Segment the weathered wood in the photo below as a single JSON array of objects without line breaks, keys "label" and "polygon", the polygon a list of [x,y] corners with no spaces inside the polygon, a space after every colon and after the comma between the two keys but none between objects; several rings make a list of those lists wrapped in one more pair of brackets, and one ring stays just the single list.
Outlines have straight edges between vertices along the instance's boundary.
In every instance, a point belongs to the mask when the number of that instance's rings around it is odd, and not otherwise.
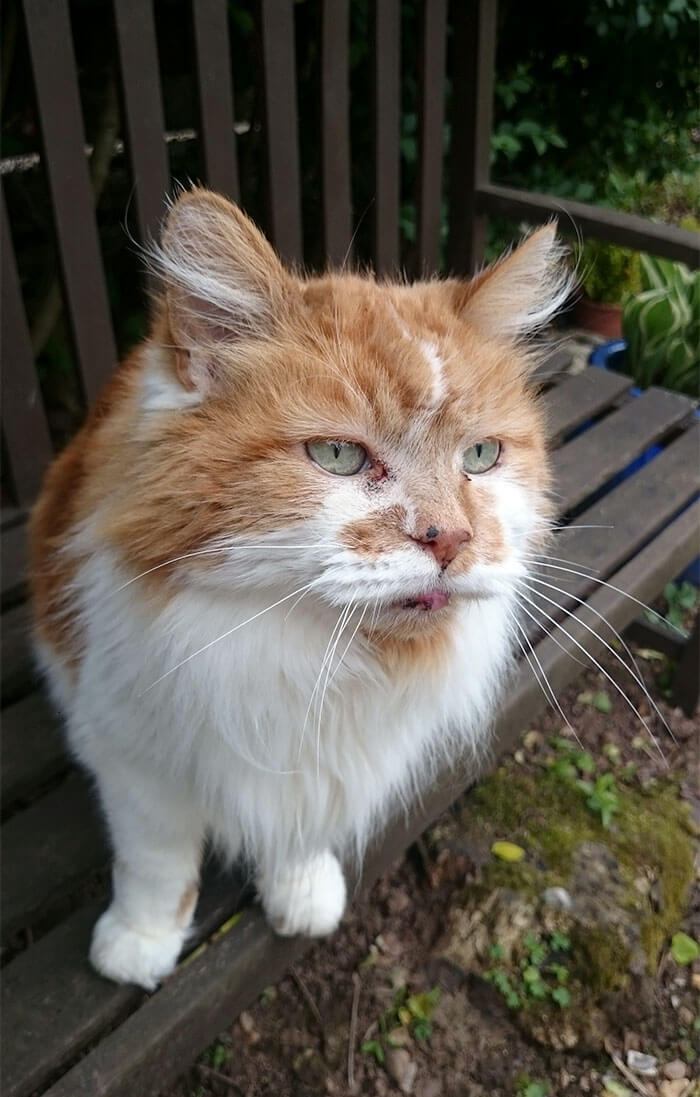
[{"label": "weathered wood", "polygon": [[239,189],[236,141],[234,130],[234,106],[226,0],[193,0],[194,39],[197,70],[204,177],[210,187],[238,201]]},{"label": "weathered wood", "polygon": [[327,261],[338,268],[352,257],[352,216],[349,97],[349,0],[324,0],[322,14],[321,135],[322,157],[322,183],[325,251]]},{"label": "weathered wood", "polygon": [[3,854],[3,886],[0,901],[3,941],[20,929],[28,928],[78,885],[88,874],[106,863],[108,855],[103,825],[96,806],[94,793],[82,775],[72,774],[57,788],[8,820],[2,828]]},{"label": "weathered wood", "polygon": [[[2,431],[9,459],[11,476],[16,501],[21,504],[30,503],[38,491],[44,471],[52,455],[52,448],[26,320],[3,191],[1,197],[0,250],[3,303],[0,312],[0,360],[2,371]],[[3,573],[7,566],[7,559],[3,553]],[[3,575],[3,589],[8,585]]]},{"label": "weathered wood", "polygon": [[0,741],[2,803],[4,810],[12,807],[15,802],[30,793],[38,791],[45,783],[67,769],[69,764],[69,759],[61,731],[59,718],[41,692],[36,691],[15,704],[4,709],[2,713],[2,737]]},{"label": "weathered wood", "polygon": [[691,417],[693,410],[693,401],[678,394],[659,389],[650,389],[637,399],[633,399],[554,453],[552,457],[555,498],[565,500],[568,511],[577,506],[672,430]]},{"label": "weathered wood", "polygon": [[683,262],[695,270],[700,266],[700,236],[696,232],[650,221],[640,216],[559,197],[520,190],[489,182],[480,182],[476,192],[477,209],[483,214],[498,214],[517,219],[524,218],[533,223],[546,222],[558,216],[563,228],[570,219],[583,234],[630,248]]},{"label": "weathered wood", "polygon": [[374,217],[375,239],[375,269],[381,274],[396,272],[400,262],[399,219],[400,197],[400,5],[398,0],[376,0],[374,8],[375,18],[374,73],[375,97],[375,196]]},{"label": "weathered wood", "polygon": [[5,612],[2,616],[1,648],[2,652],[2,704],[5,705],[29,692],[35,687],[36,681],[31,644],[31,619],[28,604],[21,604]]},{"label": "weathered wood", "polygon": [[424,0],[420,93],[421,98],[420,131],[418,226],[418,249],[422,273],[433,273],[440,268],[442,210],[442,179],[444,152],[444,103],[447,18],[447,0]]},{"label": "weathered wood", "polygon": [[84,151],[85,143],[77,80],[77,73],[66,0],[23,0],[30,55],[38,103],[45,158],[69,313],[85,395],[91,403],[113,370],[117,357],[98,239],[92,195]]},{"label": "weathered wood", "polygon": [[559,442],[561,438],[601,413],[632,386],[632,380],[614,372],[590,367],[583,372],[566,379],[547,393],[544,398],[547,412],[548,437],[551,443]]},{"label": "weathered wood", "polygon": [[450,269],[459,274],[472,274],[483,260],[486,232],[486,219],[477,206],[477,192],[489,180],[497,17],[497,0],[464,0],[452,6],[453,36],[451,55],[452,85],[452,104],[451,108],[452,142],[450,159],[449,224],[447,262]]},{"label": "weathered wood", "polygon": [[560,348],[549,352],[537,366],[534,373],[535,380],[541,385],[554,383],[570,376],[570,369],[572,361],[572,351]]},{"label": "weathered wood", "polygon": [[27,531],[26,522],[2,531],[2,569],[1,582],[3,598],[22,591],[27,581]]},{"label": "weathered wood", "polygon": [[[13,1054],[4,1056],[2,1067],[2,1090],[4,1097],[24,1097],[50,1082],[60,1070],[71,1064],[85,1047],[146,1000],[146,993],[134,986],[121,986],[98,976],[88,963],[89,943],[94,922],[106,904],[106,898],[91,902],[70,916],[10,963],[4,970],[2,990],[3,1044]],[[187,956],[191,954],[247,900],[249,893],[245,880],[239,873],[224,873],[219,867],[211,866],[196,914],[194,931],[187,947]]]},{"label": "weathered wood", "polygon": [[135,191],[136,207],[140,238],[143,243],[156,236],[166,208],[165,203],[169,189],[169,174],[165,142],[165,126],[161,94],[154,18],[151,0],[113,0],[120,60],[121,82],[125,112],[127,145]]},{"label": "weathered wood", "polygon": [[[693,632],[684,646],[676,671],[673,684],[673,701],[690,717],[695,713],[700,695],[700,619],[696,619]],[[700,542],[697,547],[700,555]]]},{"label": "weathered wood", "polygon": [[[311,945],[307,940],[278,938],[267,928],[257,907],[244,913],[240,922],[144,1004],[142,1009],[106,1038],[47,1093],[47,1097],[126,1097],[137,1094],[154,1097],[178,1072],[182,1063],[190,1061],[211,1038]],[[700,505],[687,511],[612,579],[642,599],[648,599],[687,563],[693,552]],[[452,772],[406,821],[403,816],[376,843],[366,863],[362,881],[367,886],[445,809],[474,775],[462,774],[460,785]],[[542,707],[541,692],[528,667],[523,667],[497,726],[498,750],[504,750]],[[538,655],[555,687],[560,690],[579,673],[579,667],[547,637],[538,647]],[[620,629],[638,612],[633,603],[604,589],[593,595],[592,603]],[[590,648],[597,650],[576,616],[572,621],[572,633]]]},{"label": "weathered wood", "polygon": [[261,18],[269,208],[272,242],[285,260],[292,262],[301,262],[303,255],[299,155],[297,132],[297,106],[293,0],[260,0]]}]

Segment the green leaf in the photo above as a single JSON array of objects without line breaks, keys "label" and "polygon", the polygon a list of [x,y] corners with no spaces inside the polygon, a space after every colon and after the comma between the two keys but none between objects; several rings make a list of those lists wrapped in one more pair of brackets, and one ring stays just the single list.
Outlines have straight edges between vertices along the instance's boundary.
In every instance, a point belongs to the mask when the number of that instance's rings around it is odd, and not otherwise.
[{"label": "green leaf", "polygon": [[671,943],[671,953],[676,963],[680,965],[687,965],[691,963],[700,956],[700,946],[696,940],[683,932],[680,931],[673,935]]},{"label": "green leaf", "polygon": [[557,986],[551,993],[552,1000],[555,1001],[560,1008],[565,1008],[570,1004],[571,998],[570,992],[568,990],[565,986]]},{"label": "green leaf", "polygon": [[361,1046],[361,1051],[366,1054],[373,1056],[378,1064],[383,1065],[385,1058],[385,1052],[383,1046],[377,1040],[370,1040],[364,1042]]}]

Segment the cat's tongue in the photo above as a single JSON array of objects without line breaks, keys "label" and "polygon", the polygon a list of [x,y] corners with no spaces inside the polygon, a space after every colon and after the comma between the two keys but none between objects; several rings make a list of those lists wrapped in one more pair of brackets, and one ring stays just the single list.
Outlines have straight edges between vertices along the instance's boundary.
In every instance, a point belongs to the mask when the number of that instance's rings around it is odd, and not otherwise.
[{"label": "cat's tongue", "polygon": [[440,609],[447,605],[449,601],[449,594],[441,590],[434,589],[418,596],[418,597],[406,600],[403,604],[405,608],[415,608],[426,611],[431,611]]}]

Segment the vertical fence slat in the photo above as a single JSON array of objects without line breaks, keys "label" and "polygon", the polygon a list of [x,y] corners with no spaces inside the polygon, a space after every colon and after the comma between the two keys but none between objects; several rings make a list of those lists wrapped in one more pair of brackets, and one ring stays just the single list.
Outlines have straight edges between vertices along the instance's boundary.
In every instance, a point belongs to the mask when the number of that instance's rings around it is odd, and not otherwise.
[{"label": "vertical fence slat", "polygon": [[440,261],[440,237],[442,206],[443,142],[447,0],[424,0],[423,19],[423,41],[421,75],[420,166],[418,224],[419,259],[424,272],[432,272],[438,269]]},{"label": "vertical fence slat", "polygon": [[296,82],[295,44],[293,0],[261,0],[263,75],[264,80],[269,202],[272,240],[281,255],[290,262],[299,261],[303,258]]},{"label": "vertical fence slat", "polygon": [[44,470],[51,456],[51,443],[43,406],[22,299],[4,196],[2,192],[1,199],[0,251],[1,255],[2,305],[0,312],[0,358],[2,365],[2,425],[17,503],[22,506],[32,502],[38,491]]},{"label": "vertical fence slat", "polygon": [[234,199],[239,200],[238,166],[234,128],[234,106],[226,0],[193,0],[194,38],[198,80],[201,140],[206,181],[210,187]]},{"label": "vertical fence slat", "polygon": [[489,181],[497,18],[497,0],[458,0],[453,6],[454,27],[452,69],[452,144],[450,165],[449,230],[448,264],[455,273],[471,274],[483,259],[487,219],[477,211],[475,188]]},{"label": "vertical fence slat", "polygon": [[324,236],[326,257],[331,264],[340,265],[349,257],[352,235],[352,213],[349,108],[349,0],[324,0],[322,19],[322,127]]},{"label": "vertical fence slat", "polygon": [[116,363],[116,352],[85,153],[85,142],[74,55],[66,0],[24,0],[26,27],[39,111],[46,165],[68,306],[84,390],[89,402],[94,399]]},{"label": "vertical fence slat", "polygon": [[165,211],[165,200],[169,190],[169,175],[165,141],[165,125],[160,85],[155,26],[151,0],[113,0],[120,61],[122,92],[125,112],[127,144],[134,186],[139,234],[142,242],[156,235]]},{"label": "vertical fence slat", "polygon": [[400,0],[375,0],[375,113],[375,158],[376,186],[375,221],[375,266],[379,273],[395,271],[399,265],[400,161]]}]

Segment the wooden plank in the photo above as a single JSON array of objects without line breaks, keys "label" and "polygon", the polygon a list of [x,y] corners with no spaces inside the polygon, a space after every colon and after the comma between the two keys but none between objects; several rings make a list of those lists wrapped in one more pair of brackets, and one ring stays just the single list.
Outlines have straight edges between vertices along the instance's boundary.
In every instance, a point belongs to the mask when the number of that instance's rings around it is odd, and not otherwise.
[{"label": "wooden plank", "polygon": [[3,598],[17,592],[21,592],[27,581],[27,526],[23,523],[2,531],[1,539],[2,549],[2,594]]},{"label": "wooden plank", "polygon": [[293,0],[261,0],[261,19],[269,207],[272,243],[288,262],[301,262],[303,254],[299,156],[297,129],[296,69]]},{"label": "wooden plank", "polygon": [[472,274],[483,260],[487,220],[477,206],[478,188],[483,187],[489,180],[497,17],[497,3],[493,0],[464,0],[453,6],[453,36],[451,56],[452,88],[452,139],[450,161],[448,265],[457,274]]},{"label": "wooden plank", "polygon": [[324,0],[322,15],[321,127],[323,208],[325,253],[328,264],[340,267],[351,257],[352,223],[349,93],[349,0]]},{"label": "wooden plank", "polygon": [[157,235],[166,208],[165,201],[169,191],[169,174],[165,141],[165,125],[160,85],[155,25],[151,0],[113,0],[120,61],[121,84],[126,124],[126,138],[135,193],[137,220],[142,244]]},{"label": "wooden plank", "polygon": [[563,227],[570,218],[583,234],[631,248],[685,263],[695,270],[700,266],[700,239],[697,232],[651,221],[639,216],[558,197],[520,190],[489,182],[478,183],[476,195],[477,209],[483,214],[498,214],[517,219],[522,218],[535,223],[550,221],[554,217],[560,218]]},{"label": "wooden plank", "polygon": [[84,391],[89,402],[93,402],[116,365],[117,357],[98,238],[92,195],[84,150],[85,142],[68,11],[66,0],[23,0],[28,41],[39,110],[46,165],[68,307]]},{"label": "wooden plank", "polygon": [[2,368],[2,428],[16,501],[21,504],[31,503],[38,492],[45,469],[52,455],[52,448],[26,320],[3,190],[1,197],[1,238],[0,245],[2,300],[0,315],[0,360]]},{"label": "wooden plank", "polygon": [[80,884],[84,877],[106,863],[108,855],[103,826],[97,807],[95,794],[82,775],[72,774],[60,786],[8,820],[2,828],[3,856],[3,887],[0,901],[2,914],[2,936],[4,941],[18,930],[28,927]]},{"label": "wooden plank", "polygon": [[[4,1097],[25,1097],[46,1084],[79,1055],[83,1049],[147,999],[145,992],[135,986],[122,986],[98,976],[87,962],[92,926],[107,901],[103,899],[89,902],[13,960],[3,971],[2,1000],[3,1046],[13,1052],[2,1059],[2,1090]],[[195,928],[186,950],[189,955],[247,900],[249,891],[240,873],[224,872],[217,866],[208,872],[207,884],[196,912]]]},{"label": "wooden plank", "polygon": [[6,611],[2,616],[2,633],[1,637],[2,659],[2,705],[7,704],[32,690],[36,684],[36,680],[31,643],[31,619],[29,606],[25,603]]},{"label": "wooden plank", "polygon": [[204,176],[209,186],[235,200],[239,201],[239,187],[236,142],[234,130],[234,105],[227,10],[226,0],[193,0],[194,40],[198,82],[201,139],[204,165]]},{"label": "wooden plank", "polygon": [[420,149],[420,177],[418,219],[418,240],[420,261],[423,273],[432,273],[440,269],[442,209],[442,174],[444,155],[444,114],[447,13],[447,0],[424,0],[421,78]]},{"label": "wooden plank", "polygon": [[[267,928],[257,907],[245,912],[239,924],[169,982],[115,1032],[106,1038],[47,1093],[46,1097],[126,1097],[136,1093],[146,1097],[155,1097],[209,1041],[313,943],[305,939],[280,939]],[[692,558],[700,509],[697,505],[679,518],[615,577],[616,582],[647,601]],[[449,772],[406,821],[402,815],[375,844],[364,865],[363,884],[368,885],[391,864],[440,812],[446,809],[475,774]],[[542,694],[528,667],[523,667],[498,722],[497,739],[499,751],[505,749],[542,708]],[[561,690],[581,669],[547,637],[538,648],[538,654],[557,689]],[[638,612],[634,605],[608,591],[598,591],[593,602],[620,629]],[[593,643],[575,616],[571,630],[587,644]]]},{"label": "wooden plank", "polygon": [[400,262],[399,222],[400,210],[400,7],[398,0],[378,0],[375,4],[375,42],[374,65],[375,100],[375,252],[374,259],[376,271],[381,274],[396,272]]},{"label": "wooden plank", "polygon": [[566,509],[570,510],[577,506],[623,469],[627,467],[650,447],[693,416],[694,402],[688,398],[666,390],[652,388],[637,399],[633,399],[552,454],[555,498],[566,500]]},{"label": "wooden plank", "polygon": [[42,693],[37,691],[2,711],[2,737],[0,744],[2,801],[4,809],[12,807],[15,802],[63,772],[68,768],[70,761],[61,730],[60,719]]},{"label": "wooden plank", "polygon": [[581,373],[571,376],[545,394],[544,398],[547,414],[548,436],[552,444],[559,442],[562,437],[602,412],[627,391],[634,384],[631,379],[615,372],[590,367]]},{"label": "wooden plank", "polygon": [[0,513],[0,530],[4,532],[16,525],[25,522],[28,516],[28,509],[25,507],[6,504],[1,506]]},{"label": "wooden plank", "polygon": [[542,385],[556,382],[570,376],[570,368],[573,358],[572,351],[560,348],[549,352],[535,369],[534,379]]}]

